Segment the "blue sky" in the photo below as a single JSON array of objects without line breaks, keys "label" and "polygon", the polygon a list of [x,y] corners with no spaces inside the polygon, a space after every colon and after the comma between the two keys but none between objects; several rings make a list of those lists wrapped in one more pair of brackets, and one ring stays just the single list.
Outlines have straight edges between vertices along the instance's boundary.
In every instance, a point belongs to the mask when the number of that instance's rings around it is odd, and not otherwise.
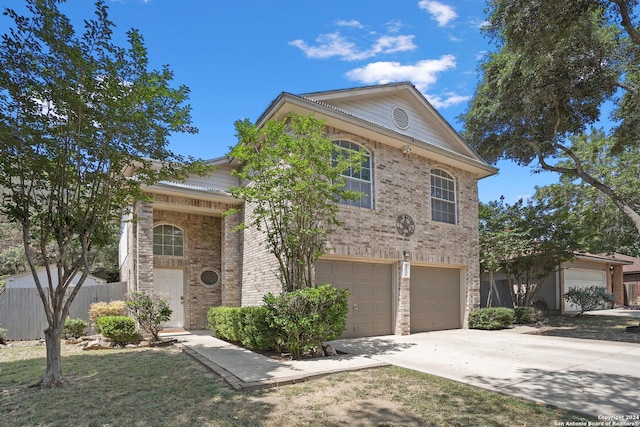
[{"label": "blue sky", "polygon": [[[485,1],[481,0],[370,0],[366,1],[242,0],[106,0],[110,18],[117,25],[115,38],[123,44],[126,31],[131,28],[138,28],[146,41],[151,66],[156,69],[167,63],[175,74],[175,83],[187,85],[191,90],[190,100],[194,125],[200,130],[198,135],[175,135],[170,146],[177,153],[208,159],[224,155],[235,142],[234,121],[245,118],[255,121],[280,92],[303,93],[401,81],[411,81],[456,130],[462,127],[457,117],[465,111],[476,86],[478,61],[492,47],[480,31],[484,16]],[[499,175],[479,181],[479,197],[484,202],[504,196],[509,203],[533,193],[535,186],[557,181],[557,176],[549,172],[533,175],[528,168],[501,161]],[[93,17],[93,2],[88,0],[68,0],[61,8],[72,20],[79,32],[84,18]],[[20,10],[24,2],[20,0],[5,0],[1,4]],[[0,32],[5,33],[11,21],[3,15],[0,19]]]}]

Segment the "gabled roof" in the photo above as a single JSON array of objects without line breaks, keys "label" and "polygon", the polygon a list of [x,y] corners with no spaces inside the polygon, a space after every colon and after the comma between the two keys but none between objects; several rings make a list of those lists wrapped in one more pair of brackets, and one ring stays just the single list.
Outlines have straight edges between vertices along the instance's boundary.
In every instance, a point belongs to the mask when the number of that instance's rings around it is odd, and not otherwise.
[{"label": "gabled roof", "polygon": [[[481,178],[496,174],[498,170],[485,162],[459,135],[416,88],[410,82],[308,93],[299,95],[283,92],[275,99],[257,121],[257,125],[262,126],[267,120],[281,119],[290,112],[301,114],[312,114],[327,121],[328,125],[346,130],[353,129],[356,134],[399,148],[410,147],[413,152],[476,174]],[[406,126],[399,126],[395,115],[399,109],[405,120]]]}]

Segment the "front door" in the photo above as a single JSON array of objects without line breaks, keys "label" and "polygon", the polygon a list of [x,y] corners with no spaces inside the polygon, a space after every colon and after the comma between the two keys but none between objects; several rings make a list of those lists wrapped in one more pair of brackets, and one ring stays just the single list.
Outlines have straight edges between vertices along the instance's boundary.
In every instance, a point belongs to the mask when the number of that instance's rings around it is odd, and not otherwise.
[{"label": "front door", "polygon": [[155,292],[168,297],[170,301],[170,306],[173,312],[170,320],[163,326],[166,328],[182,328],[184,324],[183,297],[184,281],[184,274],[183,270],[177,269],[154,269],[154,286]]}]

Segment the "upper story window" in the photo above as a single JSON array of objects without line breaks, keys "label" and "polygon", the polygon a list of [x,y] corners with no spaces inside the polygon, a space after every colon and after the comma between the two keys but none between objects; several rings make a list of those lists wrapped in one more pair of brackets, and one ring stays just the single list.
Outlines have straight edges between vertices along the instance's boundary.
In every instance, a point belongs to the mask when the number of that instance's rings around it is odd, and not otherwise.
[{"label": "upper story window", "polygon": [[339,140],[334,142],[336,146],[343,150],[350,150],[363,153],[364,158],[359,170],[350,169],[341,175],[346,178],[345,189],[361,193],[364,195],[358,200],[345,200],[341,199],[339,203],[360,207],[372,209],[373,205],[372,180],[372,161],[370,153],[366,149],[355,143],[350,141]]},{"label": "upper story window", "polygon": [[159,225],[153,228],[153,253],[157,255],[184,256],[184,236],[182,230],[172,225]]},{"label": "upper story window", "polygon": [[455,181],[453,177],[445,171],[438,169],[431,170],[431,200],[432,220],[452,224],[456,224],[456,194]]}]

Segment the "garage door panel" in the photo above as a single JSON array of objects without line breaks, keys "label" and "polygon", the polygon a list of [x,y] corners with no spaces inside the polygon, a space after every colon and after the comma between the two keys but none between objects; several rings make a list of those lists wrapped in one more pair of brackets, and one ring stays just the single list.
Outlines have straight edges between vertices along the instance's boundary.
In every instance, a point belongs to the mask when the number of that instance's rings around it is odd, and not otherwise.
[{"label": "garage door panel", "polygon": [[348,300],[349,304],[346,327],[343,338],[383,335],[392,334],[392,290],[391,265],[337,261],[319,261],[316,265],[316,283],[330,283],[339,288],[348,290],[351,295]]},{"label": "garage door panel", "polygon": [[[606,273],[602,270],[592,270],[571,268],[564,271],[564,292],[568,291],[572,288],[585,288],[593,286],[600,286],[606,289],[607,284],[606,281]],[[579,312],[580,308],[563,298],[564,310],[566,312]],[[604,305],[597,308],[606,308]]]},{"label": "garage door panel", "polygon": [[411,314],[411,333],[417,332],[461,328],[461,299],[460,295],[461,272],[457,269],[452,269],[429,267],[411,267],[411,276],[410,294],[411,302],[410,306]]}]

